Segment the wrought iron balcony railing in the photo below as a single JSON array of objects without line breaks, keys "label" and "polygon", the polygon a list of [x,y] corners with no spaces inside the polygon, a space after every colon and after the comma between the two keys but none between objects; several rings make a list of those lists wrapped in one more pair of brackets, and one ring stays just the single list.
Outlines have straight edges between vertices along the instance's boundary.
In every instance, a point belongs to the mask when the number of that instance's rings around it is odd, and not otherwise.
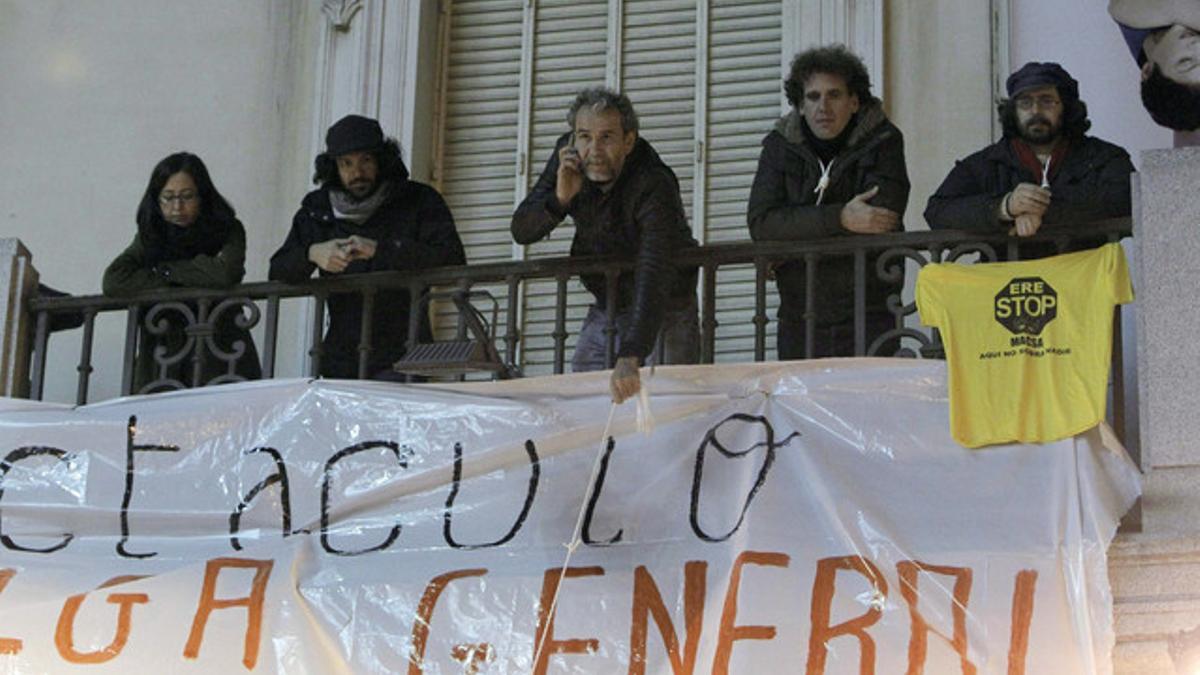
[{"label": "wrought iron balcony railing", "polygon": [[[569,279],[583,273],[603,275],[608,283],[609,318],[613,316],[618,274],[632,267],[631,260],[564,257],[403,272],[386,272],[311,281],[293,285],[271,282],[248,283],[224,290],[168,289],[122,298],[83,296],[60,298],[34,297],[28,307],[35,317],[31,396],[43,398],[51,317],[76,312],[84,317],[77,381],[76,403],[86,403],[91,375],[96,316],[108,312],[126,312],[121,394],[134,392],[134,364],[139,331],[163,332],[167,314],[186,324],[186,341],[176,352],[154,354],[155,367],[164,373],[172,364],[191,364],[189,382],[158,380],[141,388],[176,388],[217,384],[242,379],[233,371],[241,349],[223,350],[214,339],[216,322],[226,313],[236,313],[243,328],[262,327],[261,361],[264,378],[275,376],[281,300],[307,296],[316,300],[311,320],[306,374],[320,373],[324,299],[335,293],[361,294],[363,301],[358,377],[366,377],[372,346],[371,319],[375,296],[382,289],[408,288],[415,298],[426,286],[468,290],[489,283],[507,288],[505,323],[496,351],[509,364],[516,364],[522,338],[519,322],[522,285],[532,281],[556,283],[553,333],[553,372],[563,372],[569,334],[566,309]],[[868,274],[895,283],[905,271],[932,261],[1019,259],[1025,246],[1062,251],[1099,240],[1115,241],[1131,234],[1130,219],[1117,219],[1049,230],[1027,239],[955,231],[915,232],[800,242],[730,243],[704,246],[679,252],[673,262],[679,266],[700,268],[701,363],[712,363],[717,350],[718,271],[736,265],[754,267],[753,360],[765,361],[772,318],[768,314],[769,275],[774,264],[795,259],[807,262],[806,353],[813,354],[814,293],[821,280],[816,271],[823,259],[854,257],[855,355],[873,355],[880,343],[900,340],[900,355],[940,357],[940,336],[917,325],[914,303],[896,295],[889,298],[888,311],[895,317],[895,327],[869,345],[865,339],[866,287]],[[207,381],[200,381],[208,362],[220,363],[226,372]],[[408,343],[414,345],[418,332],[417,312],[410,317]],[[1120,413],[1123,393],[1119,376],[1114,382],[1115,409]],[[610,321],[608,357],[612,364],[614,327]],[[1121,372],[1119,341],[1113,351],[1117,374]],[[877,259],[876,269],[868,269],[868,258]],[[1123,423],[1119,416],[1115,421],[1119,434]],[[1114,336],[1120,340],[1119,322]],[[459,322],[460,339],[465,327]]]}]

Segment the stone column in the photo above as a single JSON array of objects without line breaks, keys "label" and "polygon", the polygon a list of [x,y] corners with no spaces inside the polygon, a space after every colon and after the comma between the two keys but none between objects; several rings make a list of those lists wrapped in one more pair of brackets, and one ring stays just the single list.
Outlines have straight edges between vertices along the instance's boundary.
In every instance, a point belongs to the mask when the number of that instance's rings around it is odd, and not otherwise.
[{"label": "stone column", "polygon": [[1143,508],[1143,532],[1156,535],[1200,535],[1200,296],[1200,147],[1147,151],[1142,154],[1142,171],[1136,176],[1135,221],[1135,248],[1138,258],[1135,285],[1138,310],[1138,357],[1142,462],[1146,475]]},{"label": "stone column", "polygon": [[31,318],[26,309],[26,301],[35,292],[39,277],[31,262],[31,254],[17,238],[2,238],[0,242],[0,396],[24,396],[28,395],[30,352],[32,345],[33,329]]},{"label": "stone column", "polygon": [[1143,477],[1142,533],[1120,535],[1108,553],[1118,643],[1114,652],[1115,674],[1172,675],[1175,671],[1167,646],[1173,637],[1200,625],[1200,189],[1200,146],[1142,152],[1140,173],[1134,175],[1134,259],[1137,324],[1140,442]]}]

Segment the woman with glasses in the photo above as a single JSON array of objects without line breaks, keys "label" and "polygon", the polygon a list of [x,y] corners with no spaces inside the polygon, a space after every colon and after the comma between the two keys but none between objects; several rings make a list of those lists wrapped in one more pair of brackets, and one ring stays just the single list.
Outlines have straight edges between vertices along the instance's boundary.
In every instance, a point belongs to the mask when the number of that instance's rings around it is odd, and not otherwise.
[{"label": "woman with glasses", "polygon": [[[165,158],[155,166],[137,212],[137,231],[131,244],[106,269],[103,280],[103,293],[112,296],[129,296],[140,292],[171,288],[226,288],[238,284],[244,276],[245,232],[230,204],[218,193],[201,158],[182,151]],[[214,300],[210,302],[166,301],[141,305],[138,323],[140,333],[132,393],[146,393],[262,377],[257,351],[247,328],[252,322],[243,312],[243,302]]]}]

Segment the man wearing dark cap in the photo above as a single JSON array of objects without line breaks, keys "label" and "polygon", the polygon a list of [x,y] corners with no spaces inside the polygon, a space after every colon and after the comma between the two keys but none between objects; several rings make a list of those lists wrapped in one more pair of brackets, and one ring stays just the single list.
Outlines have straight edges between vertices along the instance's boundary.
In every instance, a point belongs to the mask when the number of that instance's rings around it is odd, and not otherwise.
[{"label": "man wearing dark cap", "polygon": [[[410,180],[396,140],[385,138],[377,120],[350,114],[331,126],[326,135],[326,151],[316,156],[314,181],[321,187],[305,195],[285,242],[270,260],[269,279],[295,283],[308,279],[316,268],[322,277],[390,270],[407,270],[465,264],[465,256],[451,213],[441,196],[432,187]],[[322,344],[320,376],[353,379],[358,375],[362,296],[348,293],[328,296],[329,325]],[[381,290],[375,295],[367,373],[372,377],[391,378],[391,365],[405,353],[411,300],[406,290]],[[428,316],[420,317],[420,340],[432,339]]]},{"label": "man wearing dark cap", "polygon": [[[1127,152],[1115,145],[1084,134],[1090,127],[1085,103],[1079,99],[1078,83],[1058,64],[1030,62],[1007,79],[1008,98],[997,106],[1004,132],[1003,139],[958,162],[929,201],[924,216],[932,229],[956,229],[986,232],[1008,232],[1025,238],[1044,228],[1130,215],[1130,175],[1134,169]],[[1026,257],[1041,254],[1026,252]]]}]

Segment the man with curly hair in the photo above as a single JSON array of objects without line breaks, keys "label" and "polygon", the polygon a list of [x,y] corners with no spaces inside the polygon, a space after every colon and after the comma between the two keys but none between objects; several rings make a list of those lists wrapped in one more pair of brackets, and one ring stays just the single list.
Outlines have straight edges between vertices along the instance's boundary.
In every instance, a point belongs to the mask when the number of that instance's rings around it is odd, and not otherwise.
[{"label": "man with curly hair", "polygon": [[[307,194],[295,216],[286,241],[270,260],[269,279],[297,283],[309,278],[315,269],[323,277],[391,270],[408,270],[465,264],[465,256],[451,213],[441,196],[432,187],[410,180],[396,140],[385,138],[377,120],[350,114],[331,126],[326,135],[326,151],[316,157],[314,181],[321,187]],[[320,374],[327,378],[357,378],[363,299],[359,293],[343,293],[328,296],[329,324],[322,344]],[[408,290],[386,289],[375,294],[367,375],[374,378],[393,379],[392,364],[406,352],[411,300]],[[433,339],[427,314],[420,317],[419,340],[426,341]]]},{"label": "man with curly hair", "polygon": [[[1009,97],[999,103],[998,111],[1004,132],[1001,140],[959,161],[929,200],[924,215],[932,229],[958,229],[985,232],[1008,232],[1020,237],[1029,237],[1046,228],[1131,215],[1130,176],[1134,169],[1128,153],[1118,146],[1084,134],[1090,127],[1086,104],[1079,99],[1078,83],[1057,63],[1030,62],[1012,74],[1005,83]],[[1039,257],[1056,251],[1048,247],[1022,249],[1024,257]]]},{"label": "man with curly hair", "polygon": [[[869,76],[860,58],[841,45],[806,50],[794,57],[784,88],[791,110],[776,122],[774,129],[765,137],[748,203],[748,224],[753,240],[790,241],[866,236],[900,230],[910,190],[901,131],[888,120],[878,99],[871,94]],[[804,260],[787,261],[774,270],[781,303],[778,314],[777,352],[780,359],[855,355],[856,347],[854,316],[855,263],[852,256],[826,256],[817,261],[811,320],[815,322],[813,352],[806,353],[807,270]],[[865,352],[882,355],[894,350],[894,341],[880,339],[897,324],[895,316],[887,309],[887,298],[903,289],[903,278],[882,279],[876,272],[877,254],[867,254],[865,288]]]},{"label": "man with curly hair", "polygon": [[1132,55],[1141,70],[1141,95],[1144,107],[1157,124],[1178,131],[1200,130],[1200,3],[1195,0],[1109,0],[1109,12],[1118,24]]}]

